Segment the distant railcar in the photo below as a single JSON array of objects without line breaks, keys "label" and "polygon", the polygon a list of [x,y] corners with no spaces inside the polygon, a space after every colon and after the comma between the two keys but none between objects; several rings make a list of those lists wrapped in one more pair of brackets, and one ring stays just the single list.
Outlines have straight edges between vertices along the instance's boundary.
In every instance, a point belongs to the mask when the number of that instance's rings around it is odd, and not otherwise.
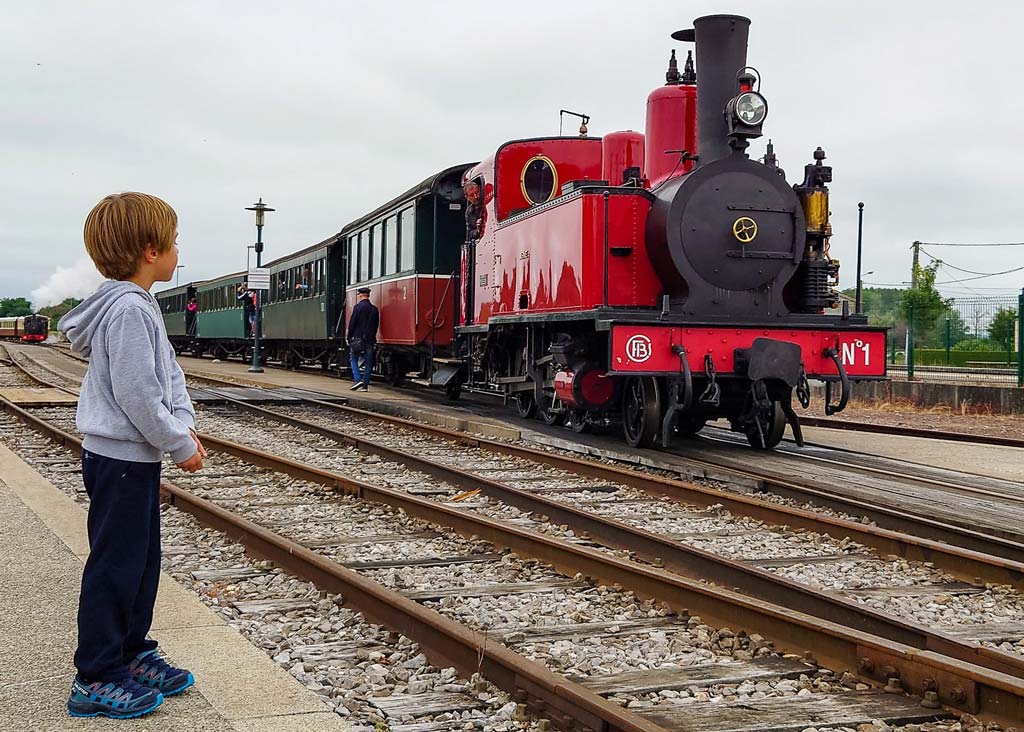
[{"label": "distant railcar", "polygon": [[49,328],[49,318],[41,315],[31,315],[27,316],[12,316],[0,318],[0,339],[17,340],[28,343],[35,343],[45,341],[48,336]]},{"label": "distant railcar", "polygon": [[46,316],[35,314],[36,315],[25,316],[22,322],[22,341],[36,343],[45,341],[48,337],[50,319]]}]

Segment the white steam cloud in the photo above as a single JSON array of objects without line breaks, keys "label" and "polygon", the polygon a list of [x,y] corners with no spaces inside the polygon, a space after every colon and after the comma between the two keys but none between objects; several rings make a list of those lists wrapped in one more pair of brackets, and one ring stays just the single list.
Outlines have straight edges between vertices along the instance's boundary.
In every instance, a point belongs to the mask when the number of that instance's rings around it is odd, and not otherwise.
[{"label": "white steam cloud", "polygon": [[37,311],[43,307],[59,304],[67,298],[83,299],[94,292],[103,281],[103,277],[99,273],[90,259],[86,258],[81,258],[70,267],[58,266],[54,272],[50,275],[46,282],[31,292],[32,307]]}]

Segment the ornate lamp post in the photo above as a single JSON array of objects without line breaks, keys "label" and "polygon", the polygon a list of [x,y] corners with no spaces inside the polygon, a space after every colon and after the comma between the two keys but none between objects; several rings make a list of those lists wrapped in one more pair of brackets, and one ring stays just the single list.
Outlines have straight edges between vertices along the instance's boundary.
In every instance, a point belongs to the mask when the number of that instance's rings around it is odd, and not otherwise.
[{"label": "ornate lamp post", "polygon": [[[256,314],[254,328],[253,362],[248,371],[254,373],[263,373],[260,363],[260,348],[262,319],[261,304],[261,292],[258,288],[255,292],[256,298]],[[262,234],[265,213],[274,210],[262,202],[261,196],[258,202],[245,209],[256,212],[257,240],[254,246],[256,254],[256,269],[261,268],[261,257],[263,249]]]}]

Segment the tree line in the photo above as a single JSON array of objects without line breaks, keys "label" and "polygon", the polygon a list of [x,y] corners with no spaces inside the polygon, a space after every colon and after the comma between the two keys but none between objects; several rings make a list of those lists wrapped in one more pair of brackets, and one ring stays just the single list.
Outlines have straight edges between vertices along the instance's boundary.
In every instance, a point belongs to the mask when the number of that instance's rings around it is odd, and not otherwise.
[{"label": "tree line", "polygon": [[[906,335],[908,326],[912,321],[914,340],[918,347],[967,351],[995,351],[1012,352],[1015,346],[1018,312],[1016,297],[1002,298],[944,298],[936,287],[936,278],[941,262],[935,261],[927,265],[919,266],[915,269],[912,287],[906,288],[866,288],[862,290],[862,310],[868,317],[870,325],[888,326],[891,330],[891,335],[901,347]],[[850,288],[843,293],[852,299],[856,291]]]},{"label": "tree line", "polygon": [[81,299],[67,298],[59,304],[40,308],[38,311],[34,310],[30,301],[22,296],[15,298],[0,298],[0,317],[15,317],[31,315],[37,313],[51,318],[51,327],[55,327],[57,320],[80,303]]}]

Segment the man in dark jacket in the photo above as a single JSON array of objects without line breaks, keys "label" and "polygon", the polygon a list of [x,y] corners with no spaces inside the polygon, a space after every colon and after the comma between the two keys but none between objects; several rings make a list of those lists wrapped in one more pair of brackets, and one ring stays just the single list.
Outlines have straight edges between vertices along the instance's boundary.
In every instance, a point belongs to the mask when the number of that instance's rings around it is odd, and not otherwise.
[{"label": "man in dark jacket", "polygon": [[379,309],[370,302],[370,288],[364,287],[358,290],[359,300],[353,309],[348,328],[347,338],[349,347],[351,372],[354,383],[350,389],[367,391],[373,362],[373,354],[379,323]]}]

